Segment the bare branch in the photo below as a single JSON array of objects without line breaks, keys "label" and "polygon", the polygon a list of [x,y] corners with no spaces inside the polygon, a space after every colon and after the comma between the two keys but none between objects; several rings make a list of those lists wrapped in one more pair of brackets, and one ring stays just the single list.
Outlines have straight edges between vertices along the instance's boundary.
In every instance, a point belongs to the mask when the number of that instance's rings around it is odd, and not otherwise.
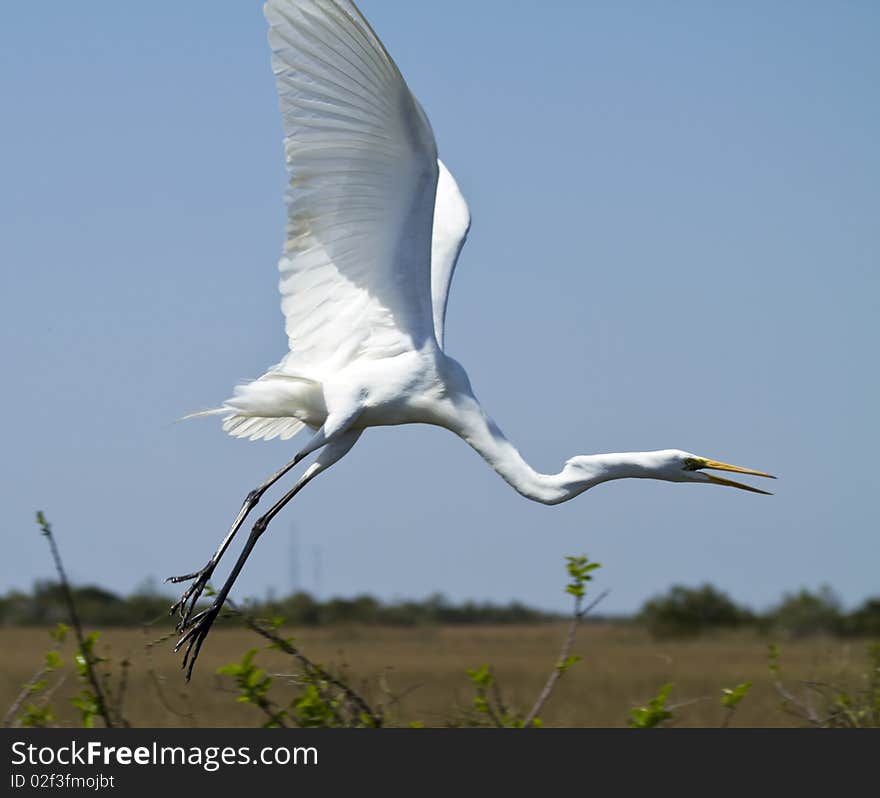
[{"label": "bare branch", "polygon": [[811,702],[803,702],[786,689],[781,680],[775,680],[774,685],[777,692],[783,700],[783,708],[801,719],[806,720],[814,726],[821,728],[827,725],[817,714]]},{"label": "bare branch", "polygon": [[564,663],[568,660],[575,641],[577,630],[584,617],[606,598],[610,591],[604,590],[595,600],[585,607],[582,607],[583,596],[577,595],[575,599],[575,609],[556,663],[535,703],[524,720],[524,729],[532,726],[535,719],[542,710],[565,669]]},{"label": "bare branch", "polygon": [[127,728],[130,727],[130,723],[122,716],[122,708],[128,685],[128,675],[131,664],[130,660],[126,657],[120,662],[120,678],[116,698],[115,713],[120,726]]}]

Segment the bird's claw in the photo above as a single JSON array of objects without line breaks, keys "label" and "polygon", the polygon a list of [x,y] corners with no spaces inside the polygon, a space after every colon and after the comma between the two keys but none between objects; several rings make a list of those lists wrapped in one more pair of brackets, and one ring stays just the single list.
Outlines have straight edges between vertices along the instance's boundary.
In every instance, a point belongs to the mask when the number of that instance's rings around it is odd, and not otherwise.
[{"label": "bird's claw", "polygon": [[220,607],[216,603],[192,617],[188,624],[188,628],[179,625],[178,630],[184,632],[174,647],[174,652],[178,652],[186,644],[181,667],[187,671],[185,677],[187,682],[190,681],[193,669],[203,643],[219,613]]},{"label": "bird's claw", "polygon": [[184,592],[179,600],[172,605],[169,611],[169,615],[179,614],[179,620],[176,626],[177,631],[182,632],[204,612],[192,617],[197,603],[207,586],[213,571],[213,566],[210,562],[207,566],[193,573],[181,576],[168,577],[165,582],[175,584],[191,580],[195,580]]}]

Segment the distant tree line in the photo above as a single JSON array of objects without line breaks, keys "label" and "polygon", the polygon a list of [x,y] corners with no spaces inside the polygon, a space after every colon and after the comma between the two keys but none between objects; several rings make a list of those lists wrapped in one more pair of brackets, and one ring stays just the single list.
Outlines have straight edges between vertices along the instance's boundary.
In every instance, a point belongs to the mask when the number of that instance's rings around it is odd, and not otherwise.
[{"label": "distant tree line", "polygon": [[[498,604],[479,602],[452,603],[442,595],[436,594],[422,600],[409,600],[386,603],[367,595],[350,598],[333,598],[321,601],[304,592],[297,592],[285,597],[249,601],[244,604],[250,615],[266,618],[282,617],[290,625],[312,627],[345,624],[360,624],[394,626],[480,624],[484,625],[531,624],[559,621],[564,615],[531,608],[517,602]],[[167,614],[173,599],[147,584],[125,598],[99,586],[72,587],[75,604],[83,623],[93,626],[130,626],[153,622]],[[0,597],[0,626],[52,625],[67,620],[67,611],[61,587],[57,582],[38,581],[30,592],[12,591]]]},{"label": "distant tree line", "polygon": [[828,586],[823,586],[814,592],[804,589],[794,593],[786,593],[781,600],[764,613],[758,613],[733,601],[727,594],[708,584],[694,588],[676,584],[666,592],[647,600],[633,620],[646,628],[656,637],[682,637],[697,636],[720,629],[755,628],[764,633],[791,638],[818,635],[873,637],[880,638],[880,598],[874,597],[868,599],[852,612],[845,611],[840,600]]},{"label": "distant tree line", "polygon": [[[603,619],[637,624],[648,629],[656,638],[697,636],[725,629],[749,628],[777,636],[792,637],[819,635],[880,637],[880,597],[870,598],[852,612],[845,611],[835,593],[827,587],[788,594],[766,612],[757,613],[711,585],[693,587],[677,585],[645,602],[639,612],[631,618]],[[439,625],[491,625],[548,623],[562,620],[562,614],[535,609],[516,602],[501,604],[469,601],[455,604],[439,593],[425,599],[384,602],[367,595],[350,598],[332,598],[321,601],[302,591],[284,597],[246,602],[249,614],[266,618],[280,617],[292,626],[313,627],[346,624],[398,626]],[[148,584],[126,597],[96,586],[73,587],[74,598],[83,623],[93,626],[131,626],[157,621],[167,614],[172,599]],[[66,619],[67,611],[59,583],[40,580],[29,592],[11,591],[0,597],[0,626],[53,625]]]}]

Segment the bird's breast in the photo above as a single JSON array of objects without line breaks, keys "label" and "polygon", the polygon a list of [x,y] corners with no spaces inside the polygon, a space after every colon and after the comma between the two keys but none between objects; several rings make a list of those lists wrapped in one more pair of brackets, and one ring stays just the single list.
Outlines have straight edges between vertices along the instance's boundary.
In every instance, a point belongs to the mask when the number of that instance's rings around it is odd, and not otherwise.
[{"label": "bird's breast", "polygon": [[445,424],[451,409],[451,396],[453,392],[442,366],[435,357],[413,352],[405,355],[365,364],[360,372],[347,375],[351,385],[357,385],[360,398],[361,410],[358,423],[361,427],[395,425],[413,423]]}]

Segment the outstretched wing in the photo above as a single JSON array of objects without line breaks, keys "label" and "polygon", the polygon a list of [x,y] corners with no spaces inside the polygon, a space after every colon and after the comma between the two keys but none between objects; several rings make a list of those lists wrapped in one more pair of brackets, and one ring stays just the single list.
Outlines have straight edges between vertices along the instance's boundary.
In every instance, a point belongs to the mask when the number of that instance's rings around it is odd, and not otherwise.
[{"label": "outstretched wing", "polygon": [[286,158],[289,175],[287,241],[280,261],[282,305],[291,352],[279,369],[317,378],[341,368],[356,358],[392,356],[417,347],[434,334],[431,289],[432,224],[438,172],[436,148],[430,125],[386,49],[350,0],[270,0],[264,6],[283,120]]},{"label": "outstretched wing", "polygon": [[455,180],[444,164],[440,161],[434,212],[432,240],[431,283],[434,328],[436,339],[440,347],[444,349],[445,327],[445,318],[449,292],[458,257],[467,237],[471,222],[470,212]]}]

